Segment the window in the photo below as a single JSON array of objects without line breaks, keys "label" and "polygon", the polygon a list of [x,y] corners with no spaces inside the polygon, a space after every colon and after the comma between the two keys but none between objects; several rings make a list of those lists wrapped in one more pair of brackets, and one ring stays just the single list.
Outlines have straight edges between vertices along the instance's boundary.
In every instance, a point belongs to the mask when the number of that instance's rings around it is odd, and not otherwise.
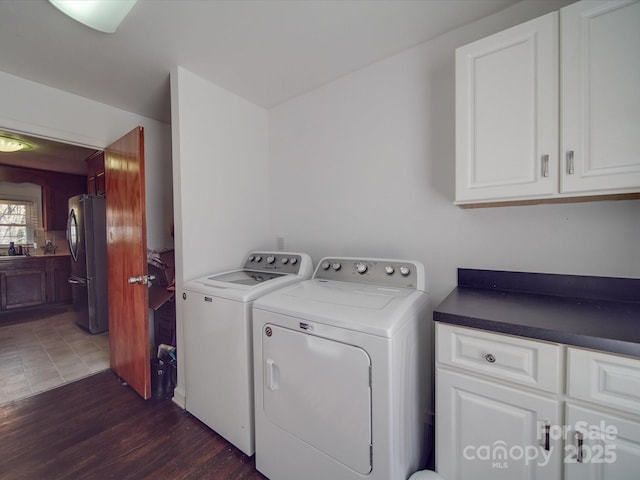
[{"label": "window", "polygon": [[11,242],[18,244],[26,244],[32,242],[32,232],[37,226],[37,211],[32,201],[24,201],[0,199],[0,244],[7,245]]}]

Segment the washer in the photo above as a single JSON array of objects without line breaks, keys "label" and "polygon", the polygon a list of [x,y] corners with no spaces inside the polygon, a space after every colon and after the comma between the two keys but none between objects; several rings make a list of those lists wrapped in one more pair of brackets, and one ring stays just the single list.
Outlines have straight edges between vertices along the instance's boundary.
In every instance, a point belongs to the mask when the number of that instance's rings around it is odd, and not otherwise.
[{"label": "washer", "polygon": [[368,258],[339,257],[321,259],[312,278],[264,296],[253,304],[256,440],[256,468],[272,480],[304,479],[315,480],[338,479],[405,480],[421,466],[425,433],[425,420],[431,397],[430,323],[425,273],[421,262]]},{"label": "washer", "polygon": [[241,269],[206,276],[186,283],[183,294],[185,383],[186,410],[251,457],[255,451],[254,428],[252,335],[251,322],[253,300],[263,295],[298,281],[310,278],[313,269],[310,256],[300,253],[270,252],[253,252],[248,256]]}]

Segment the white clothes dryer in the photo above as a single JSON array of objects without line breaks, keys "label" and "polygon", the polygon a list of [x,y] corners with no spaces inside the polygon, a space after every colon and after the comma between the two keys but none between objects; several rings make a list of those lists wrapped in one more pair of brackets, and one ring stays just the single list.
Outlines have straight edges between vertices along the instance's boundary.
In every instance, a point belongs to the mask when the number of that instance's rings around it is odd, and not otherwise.
[{"label": "white clothes dryer", "polygon": [[256,439],[256,468],[272,480],[304,479],[309,480],[342,479],[405,480],[420,467],[425,437],[425,417],[431,399],[430,324],[425,273],[420,261],[350,258],[324,258],[317,267],[313,278],[263,296],[254,303],[253,319]]},{"label": "white clothes dryer", "polygon": [[240,269],[211,275],[185,283],[183,294],[185,385],[185,409],[249,456],[255,452],[254,429],[252,335],[251,321],[253,301],[260,296],[296,282],[310,278],[313,269],[311,258],[302,253],[268,252],[252,252]]}]

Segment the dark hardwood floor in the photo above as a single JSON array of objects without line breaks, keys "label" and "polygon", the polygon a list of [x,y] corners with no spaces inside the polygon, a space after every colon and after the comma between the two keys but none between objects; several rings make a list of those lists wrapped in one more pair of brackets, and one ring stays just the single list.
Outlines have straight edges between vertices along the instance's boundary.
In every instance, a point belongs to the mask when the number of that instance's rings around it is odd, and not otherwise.
[{"label": "dark hardwood floor", "polygon": [[123,385],[113,371],[106,371],[44,393],[0,407],[0,479],[14,480],[145,479],[213,479],[254,480],[267,478],[256,471],[254,457],[248,457],[192,416],[168,400],[144,400],[127,386]]}]

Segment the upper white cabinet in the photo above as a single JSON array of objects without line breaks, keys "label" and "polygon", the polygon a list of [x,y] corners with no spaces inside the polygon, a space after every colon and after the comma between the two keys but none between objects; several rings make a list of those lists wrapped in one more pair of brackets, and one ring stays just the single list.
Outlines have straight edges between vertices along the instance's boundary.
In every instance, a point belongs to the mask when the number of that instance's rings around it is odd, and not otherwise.
[{"label": "upper white cabinet", "polygon": [[640,2],[636,0],[582,1],[528,22],[459,48],[456,52],[456,204],[554,200],[569,197],[632,193],[640,191],[640,58],[636,51],[640,41]]},{"label": "upper white cabinet", "polygon": [[459,48],[456,52],[456,202],[552,195],[557,188],[558,168],[558,80],[558,14],[555,12]]},{"label": "upper white cabinet", "polygon": [[611,2],[583,1],[565,7],[561,12],[561,153],[562,157],[561,192],[604,192],[614,189],[637,189],[640,185],[640,51],[640,1],[615,1]]}]

